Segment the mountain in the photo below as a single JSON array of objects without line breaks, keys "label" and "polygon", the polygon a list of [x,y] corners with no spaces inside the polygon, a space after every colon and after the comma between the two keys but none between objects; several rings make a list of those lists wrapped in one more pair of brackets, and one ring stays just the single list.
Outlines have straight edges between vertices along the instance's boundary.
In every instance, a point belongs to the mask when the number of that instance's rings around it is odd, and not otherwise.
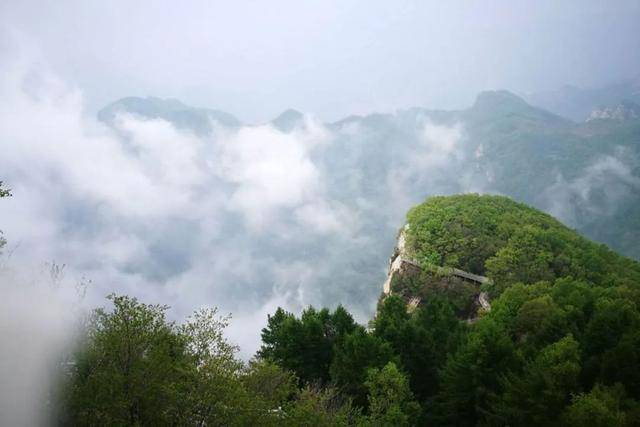
[{"label": "mountain", "polygon": [[544,123],[545,126],[557,126],[568,125],[567,120],[545,110],[528,104],[525,100],[510,92],[505,90],[489,91],[482,92],[478,95],[474,104],[465,114],[469,117],[477,121],[482,120],[493,120],[497,117],[508,117],[515,119],[525,120],[532,123]]},{"label": "mountain", "polygon": [[[355,116],[324,125],[321,144],[305,144],[310,128],[298,125],[303,120],[300,113],[290,110],[266,125],[273,127],[265,133],[271,138],[274,129],[286,136],[287,145],[297,153],[304,150],[302,159],[318,180],[319,188],[311,205],[286,207],[277,211],[277,231],[256,233],[247,226],[236,210],[216,212],[222,237],[210,244],[212,253],[223,252],[242,253],[251,249],[253,263],[260,266],[261,275],[231,274],[218,281],[227,284],[224,294],[240,304],[249,292],[258,301],[268,298],[275,284],[282,281],[283,271],[268,268],[276,259],[279,266],[305,271],[304,280],[285,278],[287,289],[304,289],[304,296],[316,304],[330,305],[340,301],[366,315],[371,311],[385,274],[383,266],[394,243],[398,225],[402,222],[407,209],[431,196],[474,192],[502,194],[552,215],[588,238],[604,243],[624,255],[640,260],[640,119],[598,120],[576,123],[535,106],[507,91],[481,92],[474,104],[463,110],[449,111],[413,108],[392,113]],[[138,273],[162,282],[182,273],[198,255],[183,245],[182,263],[166,263],[166,251],[155,245],[149,248],[149,260]],[[179,234],[182,241],[197,241],[197,223],[179,229],[171,222],[170,232]],[[241,149],[264,150],[263,146],[224,144],[223,140],[214,152]],[[233,193],[238,183],[213,181],[210,188]],[[298,220],[303,217],[322,222],[323,228],[314,232]],[[209,135],[207,147],[216,146],[218,139],[234,133],[233,127],[228,133]]]},{"label": "mountain", "polygon": [[304,121],[304,115],[300,112],[296,110],[292,109],[288,109],[282,113],[277,117],[271,121],[272,125],[281,131],[285,132],[289,132],[301,125]]},{"label": "mountain", "polygon": [[[588,236],[608,244],[625,254],[640,259],[640,229],[635,218],[640,217],[640,106],[630,101],[622,101],[605,108],[588,110],[593,119],[577,123],[530,104],[510,91],[480,92],[471,108],[457,111],[443,111],[414,108],[391,114],[375,114],[349,117],[326,125],[333,133],[334,141],[318,159],[318,165],[325,173],[332,196],[349,205],[358,195],[371,202],[381,202],[398,194],[389,194],[391,184],[401,186],[404,203],[392,211],[374,213],[375,229],[382,223],[393,223],[411,203],[416,203],[428,195],[476,191],[501,193],[551,213]],[[214,123],[233,128],[241,125],[232,115],[215,110],[194,108],[172,99],[130,97],[119,100],[97,113],[100,120],[112,126],[117,112],[125,112],[152,119],[161,118],[174,124],[177,128],[189,130],[201,135],[209,134]],[[563,88],[570,93],[581,93],[574,98],[590,105],[592,100],[612,100],[624,95],[639,96],[639,82],[629,82],[591,91]],[[269,123],[283,133],[291,132],[305,121],[303,114],[290,108]],[[435,135],[425,135],[424,129],[433,131]],[[441,138],[454,138],[442,145]]]},{"label": "mountain", "polygon": [[567,85],[559,89],[541,92],[537,92],[526,95],[525,99],[532,104],[553,112],[562,116],[578,122],[586,121],[594,109],[613,106],[625,100],[640,103],[640,75],[634,79],[615,84],[607,85],[602,87],[585,89]]},{"label": "mountain", "polygon": [[[396,275],[390,289],[380,302],[376,318],[372,323],[372,335],[386,337],[407,370],[415,395],[422,397],[424,417],[419,424],[448,425],[489,425],[500,419],[499,425],[633,425],[638,422],[637,411],[640,407],[637,369],[640,362],[640,264],[585,238],[545,213],[501,196],[456,195],[431,198],[410,210],[400,241],[400,251],[420,267]],[[448,309],[468,321],[461,331],[449,319]],[[395,306],[399,300],[408,305],[409,314],[402,321]],[[427,361],[435,366],[432,372],[416,363]],[[613,403],[614,396],[623,396],[627,403]],[[614,414],[625,422],[613,423]]]},{"label": "mountain", "polygon": [[608,244],[625,254],[640,259],[639,231],[636,218],[640,218],[640,121],[629,113],[624,120],[598,120],[576,123],[531,105],[508,91],[482,92],[470,108],[459,111],[436,111],[416,108],[391,114],[349,118],[332,125],[340,137],[348,129],[358,129],[358,133],[348,132],[331,162],[337,170],[351,168],[363,171],[361,187],[352,189],[350,194],[382,194],[389,185],[389,174],[401,169],[396,175],[402,182],[398,183],[407,199],[417,201],[431,194],[447,194],[469,191],[492,192],[504,194],[552,214],[591,238]]},{"label": "mountain", "polygon": [[113,127],[117,115],[121,113],[131,114],[149,119],[163,119],[175,125],[177,129],[189,130],[200,135],[210,134],[215,123],[223,126],[232,127],[240,126],[240,121],[232,115],[218,110],[190,107],[175,99],[165,99],[153,97],[142,98],[138,97],[128,97],[115,101],[102,109],[96,114],[99,120]]},{"label": "mountain", "polygon": [[[391,259],[389,279],[368,328],[353,324],[341,306],[333,312],[308,308],[298,317],[279,308],[269,319],[262,333],[263,344],[257,356],[295,373],[304,383],[332,385],[366,414],[375,414],[379,407],[373,403],[370,374],[398,366],[402,374],[392,382],[408,385],[410,392],[385,394],[396,406],[393,411],[396,422],[370,425],[415,425],[510,425],[527,426],[636,425],[639,419],[640,395],[638,367],[640,362],[640,264],[578,234],[548,214],[502,196],[468,194],[433,197],[410,210]],[[412,409],[411,402],[419,403],[419,410]]]},{"label": "mountain", "polygon": [[[503,196],[469,194],[433,197],[413,208],[407,213],[407,221],[400,234],[392,260],[400,257],[414,265],[405,276],[410,276],[418,270],[438,276],[455,276],[484,289],[491,297],[496,297],[515,284],[554,280],[567,277],[607,287],[611,283],[633,283],[640,287],[640,264],[617,254],[604,246],[591,242],[549,215]],[[386,293],[395,292],[405,278],[399,273],[396,283],[392,279]],[[415,293],[416,289],[405,285],[406,297],[416,297],[422,292],[430,292],[428,288]]]}]

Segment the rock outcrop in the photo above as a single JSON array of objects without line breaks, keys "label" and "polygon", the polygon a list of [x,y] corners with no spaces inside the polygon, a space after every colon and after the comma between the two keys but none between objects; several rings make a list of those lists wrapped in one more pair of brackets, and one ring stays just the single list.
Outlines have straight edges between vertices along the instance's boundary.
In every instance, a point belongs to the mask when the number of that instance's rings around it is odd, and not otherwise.
[{"label": "rock outcrop", "polygon": [[[389,262],[388,274],[383,286],[384,296],[398,293],[407,301],[407,310],[412,311],[432,292],[438,292],[451,293],[463,297],[463,301],[457,301],[460,316],[470,322],[475,321],[480,313],[490,311],[491,307],[488,294],[480,289],[481,285],[491,282],[489,278],[464,271],[456,268],[433,266],[424,268],[410,256],[407,247],[406,238],[407,224],[399,233],[397,243]],[[411,286],[398,286],[398,283],[407,282],[411,281]],[[464,300],[465,295],[469,297],[468,301]]]}]

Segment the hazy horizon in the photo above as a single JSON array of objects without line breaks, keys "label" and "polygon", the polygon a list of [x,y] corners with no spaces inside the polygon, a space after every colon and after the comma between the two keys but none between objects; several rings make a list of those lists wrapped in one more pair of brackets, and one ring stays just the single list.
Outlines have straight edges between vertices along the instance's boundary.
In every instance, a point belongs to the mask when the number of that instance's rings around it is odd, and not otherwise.
[{"label": "hazy horizon", "polygon": [[9,1],[0,6],[2,33],[0,46],[30,50],[60,78],[81,91],[89,114],[124,96],[154,96],[179,99],[188,104],[228,111],[244,122],[264,122],[291,108],[317,115],[322,121],[331,121],[353,114],[390,111],[417,106],[441,109],[459,109],[470,105],[478,91],[503,88],[517,93],[551,90],[567,84],[582,87],[595,87],[636,77],[640,69],[640,39],[637,35],[637,24],[640,20],[640,2],[618,1],[615,8],[602,1],[575,2],[530,1],[522,3],[495,1],[472,4],[461,2],[399,2],[392,5],[381,2],[242,2],[231,4],[199,1],[177,4],[166,1],[152,3],[115,1],[109,3]]}]

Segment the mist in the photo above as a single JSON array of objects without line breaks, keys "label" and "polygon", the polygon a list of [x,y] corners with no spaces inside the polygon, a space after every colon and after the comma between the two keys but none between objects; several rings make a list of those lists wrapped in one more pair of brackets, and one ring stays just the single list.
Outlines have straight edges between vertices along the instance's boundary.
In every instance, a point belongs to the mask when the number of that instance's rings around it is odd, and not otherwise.
[{"label": "mist", "polygon": [[[589,88],[636,78],[640,69],[640,3],[621,1],[613,8],[603,2],[494,2],[475,4],[456,2],[403,2],[392,5],[379,2],[245,2],[233,5],[207,2],[105,3],[7,1],[0,6],[0,178],[14,195],[0,200],[0,229],[8,243],[0,251],[0,328],[1,352],[0,423],[10,425],[43,423],[42,397],[62,348],[73,340],[77,321],[112,293],[132,295],[146,302],[171,305],[169,316],[179,322],[199,307],[210,306],[232,315],[227,334],[245,361],[255,355],[267,316],[279,307],[298,313],[308,306],[344,306],[364,325],[373,316],[397,233],[409,208],[430,196],[470,192],[504,194],[533,205],[603,242],[617,240],[598,224],[627,214],[630,202],[640,195],[636,138],[578,156],[569,168],[556,162],[556,148],[543,147],[530,157],[544,156],[540,182],[528,194],[511,185],[508,145],[499,146],[485,129],[478,92],[506,88],[518,94],[552,90],[568,83]],[[170,118],[138,114],[113,101],[133,95],[141,103],[182,101],[187,112],[194,106],[219,109],[239,117],[237,121],[205,114],[201,128]],[[525,111],[566,128],[570,137],[587,132],[569,120],[536,110]],[[51,286],[50,267],[64,265],[64,286]],[[97,117],[104,107],[114,107],[108,121]],[[519,102],[496,92],[499,102]],[[272,120],[288,107],[296,110]],[[635,242],[626,254],[634,256]]]},{"label": "mist", "polygon": [[559,88],[566,83],[587,88],[638,76],[640,65],[640,39],[636,22],[640,21],[640,6],[636,0],[617,1],[614,7],[603,1],[537,1],[513,2],[496,0],[482,3],[425,1],[374,2],[338,1],[225,2],[193,1],[181,5],[174,2],[94,2],[4,1],[0,7],[1,26],[19,33],[43,51],[44,58],[66,82],[83,89],[86,104],[93,112],[114,99],[130,95],[174,97],[192,105],[212,107],[231,112],[248,122],[267,121],[289,107],[313,113],[325,121],[337,120],[348,115],[388,111],[416,106],[452,109],[468,106],[480,90],[505,88],[521,93]]}]

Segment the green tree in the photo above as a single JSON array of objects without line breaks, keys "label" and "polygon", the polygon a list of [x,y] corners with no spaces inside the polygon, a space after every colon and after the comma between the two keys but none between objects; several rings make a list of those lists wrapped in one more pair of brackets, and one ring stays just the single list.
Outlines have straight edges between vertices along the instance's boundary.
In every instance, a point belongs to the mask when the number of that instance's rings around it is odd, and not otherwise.
[{"label": "green tree", "polygon": [[392,361],[380,369],[374,368],[369,370],[365,384],[368,390],[369,410],[369,415],[361,421],[362,426],[409,426],[417,424],[420,413],[420,406],[415,402],[406,377]]},{"label": "green tree", "polygon": [[500,389],[500,378],[519,364],[515,346],[506,332],[503,326],[488,317],[477,323],[474,328],[465,338],[456,351],[450,354],[440,374],[440,389],[434,399],[432,407],[428,408],[428,418],[432,423],[443,425],[473,426],[485,419],[485,414],[489,413],[492,398]]},{"label": "green tree", "polygon": [[285,407],[279,419],[279,425],[289,427],[338,427],[354,425],[359,417],[359,412],[352,407],[350,401],[343,398],[335,389],[329,388],[320,388],[312,386],[307,386],[300,391],[298,396]]},{"label": "green tree", "polygon": [[63,398],[66,407],[59,423],[75,425],[179,425],[240,426],[259,423],[266,425],[273,420],[270,411],[273,404],[243,382],[243,374],[248,382],[253,374],[243,372],[243,364],[234,358],[235,348],[224,340],[223,333],[229,318],[217,316],[217,310],[198,310],[181,327],[166,320],[167,306],[143,304],[131,297],[111,295],[109,299],[113,304],[113,310],[95,309],[86,326],[86,337],[70,365]]},{"label": "green tree", "polygon": [[184,391],[179,398],[188,404],[188,412],[186,420],[197,425],[242,425],[257,417],[256,410],[261,409],[257,402],[241,383],[240,376],[243,364],[235,358],[236,347],[228,343],[222,334],[228,323],[229,317],[220,317],[215,309],[200,309],[187,319],[177,330],[187,344],[189,360],[187,381],[177,385]]},{"label": "green tree", "polygon": [[366,407],[367,389],[365,385],[366,376],[369,368],[382,367],[393,358],[393,352],[390,345],[380,338],[372,334],[367,333],[363,327],[359,326],[351,334],[347,334],[335,347],[330,369],[331,380],[337,386],[340,391],[353,399],[353,403],[361,407]]},{"label": "green tree", "polygon": [[253,360],[248,365],[242,378],[242,382],[244,386],[252,395],[260,398],[269,412],[282,407],[298,393],[297,380],[294,374],[269,361],[263,360]]},{"label": "green tree", "polygon": [[339,306],[332,314],[327,309],[315,310],[312,306],[305,310],[299,319],[279,308],[274,315],[268,317],[268,324],[262,331],[262,346],[258,353],[259,357],[272,361],[284,368],[293,371],[303,383],[327,383],[330,378],[330,366],[333,354],[333,347],[347,335],[355,330],[356,324],[351,316],[343,307]]},{"label": "green tree", "polygon": [[12,195],[10,189],[3,188],[3,181],[0,181],[0,198],[9,197]]},{"label": "green tree", "polygon": [[563,424],[569,427],[580,427],[584,426],[601,427],[623,427],[637,424],[633,423],[623,409],[625,405],[624,398],[624,389],[619,386],[610,388],[598,384],[588,393],[581,393],[573,396],[571,405],[567,407],[562,417]]},{"label": "green tree", "polygon": [[636,363],[640,358],[640,351],[637,346],[640,340],[640,313],[635,303],[627,299],[611,299],[607,297],[603,297],[596,302],[593,314],[587,325],[584,338],[585,356],[585,381],[589,386],[598,380],[607,385],[611,385],[618,381],[623,383],[636,398],[640,397],[640,376],[638,372]]},{"label": "green tree", "polygon": [[397,356],[402,367],[408,374],[413,392],[420,401],[426,400],[437,391],[439,379],[439,370],[446,361],[446,355],[456,347],[462,332],[460,322],[456,317],[451,303],[440,297],[435,296],[429,299],[411,313],[407,313],[407,308],[402,298],[393,295],[386,298],[380,303],[377,316],[373,323],[375,335],[388,342]]},{"label": "green tree", "polygon": [[522,373],[508,373],[502,382],[503,393],[495,408],[496,419],[502,424],[510,425],[531,426],[547,425],[554,424],[569,400],[572,393],[578,392],[580,368],[581,370],[579,343],[571,336],[567,336],[543,349],[534,360],[526,365]]},{"label": "green tree", "polygon": [[173,324],[166,321],[165,316],[166,306],[142,304],[134,298],[112,295],[108,298],[113,302],[114,308],[111,312],[101,309],[95,310],[89,322],[86,340],[71,369],[71,383],[68,398],[69,423],[80,425],[167,425],[187,419],[189,408],[180,397],[181,391],[179,385],[188,380],[189,363],[190,359],[186,339],[176,332]]}]

